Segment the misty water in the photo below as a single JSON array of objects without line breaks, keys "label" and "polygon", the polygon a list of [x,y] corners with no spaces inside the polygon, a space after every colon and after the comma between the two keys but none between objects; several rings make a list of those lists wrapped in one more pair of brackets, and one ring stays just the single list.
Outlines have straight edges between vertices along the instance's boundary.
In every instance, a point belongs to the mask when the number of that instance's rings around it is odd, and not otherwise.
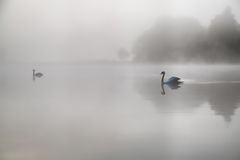
[{"label": "misty water", "polygon": [[[45,76],[32,81],[32,65],[6,65],[1,67],[0,74],[0,160],[6,160],[238,160],[240,156],[240,141],[239,137],[240,131],[240,66],[231,65],[201,66],[171,66],[149,65],[39,65],[34,67],[37,71],[41,71]],[[161,87],[161,71],[166,71],[166,79],[174,75],[182,78],[185,82],[179,89],[174,90],[166,86]],[[161,94],[164,88],[165,95]]]}]

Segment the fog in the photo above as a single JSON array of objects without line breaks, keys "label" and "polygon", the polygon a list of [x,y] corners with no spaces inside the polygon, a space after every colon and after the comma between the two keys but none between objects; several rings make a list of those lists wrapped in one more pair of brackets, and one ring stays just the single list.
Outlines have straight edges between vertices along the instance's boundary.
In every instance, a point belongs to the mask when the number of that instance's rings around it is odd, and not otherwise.
[{"label": "fog", "polygon": [[[240,143],[240,64],[240,3],[236,0],[0,0],[0,160],[180,160],[240,160]],[[213,65],[211,63],[225,63]],[[185,64],[176,64],[178,61]]]},{"label": "fog", "polygon": [[132,48],[139,37],[147,30],[152,27],[159,17],[167,16],[180,17],[190,17],[200,21],[201,25],[205,26],[209,25],[211,21],[215,16],[223,11],[227,6],[231,6],[233,14],[238,21],[240,20],[239,3],[237,0],[181,0],[95,0],[9,0],[1,1],[0,21],[1,37],[1,62],[74,62],[104,60],[119,60],[118,52],[122,47],[129,52],[128,60],[133,59],[132,52]]},{"label": "fog", "polygon": [[[7,160],[80,160],[183,160],[239,160],[240,155],[239,150],[240,142],[239,138],[240,126],[240,66],[203,66],[199,67],[189,66],[133,65],[129,66],[123,65],[85,65],[39,65],[37,70],[43,72],[44,76],[33,81],[31,75],[32,65],[11,66],[7,65],[0,68],[0,96],[0,160]],[[159,71],[166,70],[167,76],[174,75],[181,77],[185,82],[179,89],[173,90],[165,86],[166,95],[161,94],[161,84]]]},{"label": "fog", "polygon": [[237,21],[232,11],[231,7],[227,7],[224,11],[217,15],[212,19],[210,24],[206,27],[202,26],[196,19],[192,18],[177,18],[173,17],[163,18],[159,19],[156,23],[152,28],[144,32],[140,38],[136,42],[134,48],[134,60],[143,62],[158,63],[177,62],[184,63],[182,62],[194,63],[198,62],[217,63],[240,63],[240,25]]}]

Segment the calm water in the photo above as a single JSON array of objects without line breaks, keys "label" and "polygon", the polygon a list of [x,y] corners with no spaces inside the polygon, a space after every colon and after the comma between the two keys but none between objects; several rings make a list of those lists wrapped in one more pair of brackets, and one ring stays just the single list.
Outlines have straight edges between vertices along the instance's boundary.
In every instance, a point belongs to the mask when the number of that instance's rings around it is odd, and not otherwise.
[{"label": "calm water", "polygon": [[[0,72],[0,160],[7,160],[240,160],[240,154],[240,66],[159,66],[139,65],[131,66],[109,65],[83,65],[63,66],[51,65],[34,67],[44,73],[44,77],[32,81],[32,66],[18,66],[2,66]],[[161,87],[159,72],[166,70],[166,78],[173,75],[183,78],[185,82],[179,89],[173,90],[167,86]],[[165,95],[161,94],[164,88]]]}]

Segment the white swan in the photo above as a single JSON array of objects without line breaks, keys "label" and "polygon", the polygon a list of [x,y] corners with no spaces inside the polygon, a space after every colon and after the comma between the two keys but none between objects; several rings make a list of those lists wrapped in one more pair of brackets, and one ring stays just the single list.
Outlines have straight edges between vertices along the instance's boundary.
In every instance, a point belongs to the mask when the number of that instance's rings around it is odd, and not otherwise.
[{"label": "white swan", "polygon": [[184,82],[179,80],[181,79],[177,77],[173,77],[169,78],[165,83],[164,79],[165,75],[165,71],[161,72],[162,75],[162,79],[161,80],[162,84],[172,85],[173,84],[179,84]]}]

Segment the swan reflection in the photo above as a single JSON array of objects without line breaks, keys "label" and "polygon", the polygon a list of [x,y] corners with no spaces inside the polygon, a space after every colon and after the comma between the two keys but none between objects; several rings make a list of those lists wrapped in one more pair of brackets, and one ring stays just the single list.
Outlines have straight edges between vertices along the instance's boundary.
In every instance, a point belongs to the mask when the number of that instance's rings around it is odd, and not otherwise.
[{"label": "swan reflection", "polygon": [[180,88],[182,87],[180,86],[184,83],[182,82],[177,82],[179,83],[169,84],[165,84],[161,83],[161,90],[162,88],[161,94],[164,95],[166,94],[165,89],[165,85],[172,90],[176,90]]}]

